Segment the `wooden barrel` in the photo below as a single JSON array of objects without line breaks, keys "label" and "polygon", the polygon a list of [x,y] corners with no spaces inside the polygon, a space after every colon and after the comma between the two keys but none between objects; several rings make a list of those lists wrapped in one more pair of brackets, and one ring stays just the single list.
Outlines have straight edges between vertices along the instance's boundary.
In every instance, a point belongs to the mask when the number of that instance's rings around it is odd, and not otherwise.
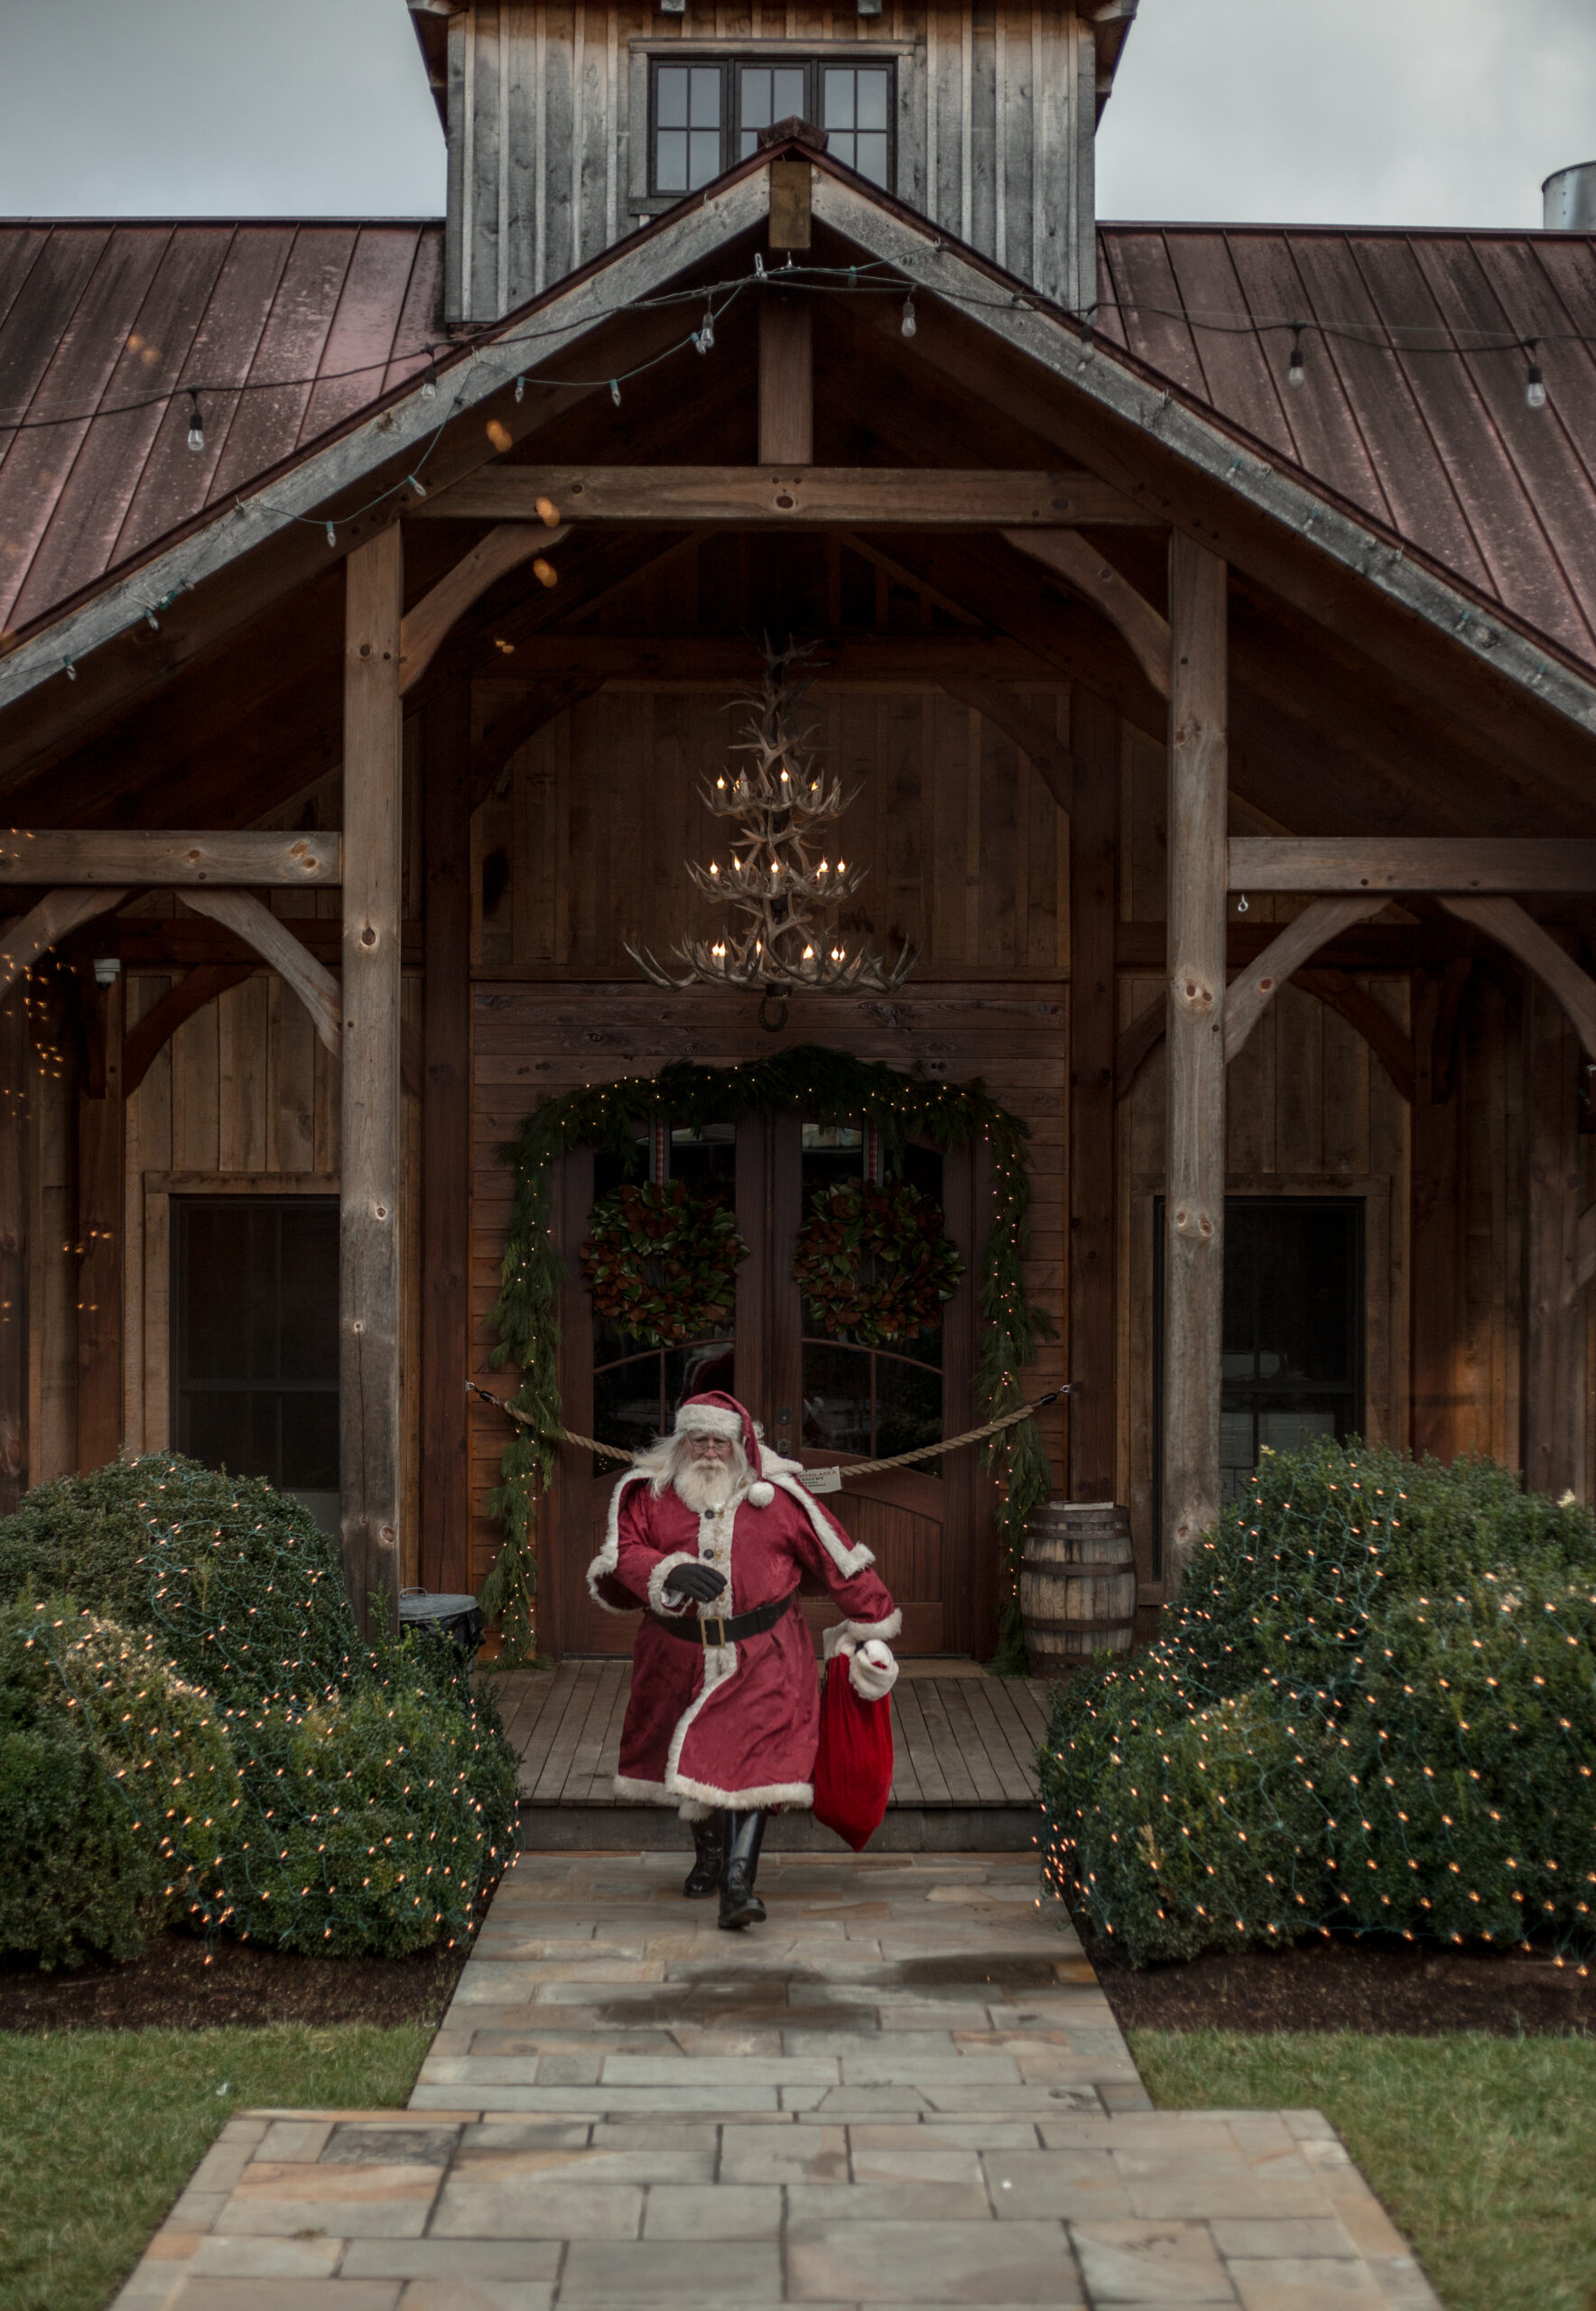
[{"label": "wooden barrel", "polygon": [[1128,1508],[1115,1503],[1073,1503],[1055,1497],[1036,1509],[1027,1523],[1025,1552],[1020,1564],[1019,1594],[1025,1644],[1032,1675],[1044,1677],[1065,1678],[1103,1649],[1127,1654],[1132,1644],[1137,1602],[1137,1585]]}]

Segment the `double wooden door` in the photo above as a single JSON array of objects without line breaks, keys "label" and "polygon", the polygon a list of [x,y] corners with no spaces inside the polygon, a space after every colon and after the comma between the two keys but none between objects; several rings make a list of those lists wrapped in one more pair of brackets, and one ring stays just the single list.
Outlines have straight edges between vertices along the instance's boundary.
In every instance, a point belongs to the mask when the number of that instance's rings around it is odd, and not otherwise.
[{"label": "double wooden door", "polygon": [[[633,1450],[669,1426],[682,1396],[726,1388],[751,1409],[775,1449],[812,1469],[896,1455],[970,1426],[978,1300],[977,1156],[909,1146],[904,1176],[940,1203],[964,1275],[939,1324],[892,1352],[827,1335],[792,1279],[794,1244],[812,1197],[843,1179],[880,1174],[877,1142],[861,1123],[833,1127],[793,1115],[697,1129],[651,1127],[629,1160],[580,1151],[566,1160],[559,1220],[568,1276],[562,1301],[562,1388],[569,1428]],[[577,1260],[596,1195],[625,1177],[682,1177],[731,1199],[749,1256],[739,1267],[733,1322],[699,1340],[668,1350],[651,1350],[595,1314]],[[905,1616],[900,1649],[916,1655],[985,1653],[996,1639],[996,1581],[990,1483],[968,1451],[847,1482],[825,1501],[853,1538],[868,1545]],[[567,1446],[543,1525],[541,1642],[552,1654],[628,1652],[635,1623],[595,1608],[585,1591],[585,1568],[601,1543],[617,1466]],[[819,1600],[805,1609],[816,1630],[837,1616]]]}]

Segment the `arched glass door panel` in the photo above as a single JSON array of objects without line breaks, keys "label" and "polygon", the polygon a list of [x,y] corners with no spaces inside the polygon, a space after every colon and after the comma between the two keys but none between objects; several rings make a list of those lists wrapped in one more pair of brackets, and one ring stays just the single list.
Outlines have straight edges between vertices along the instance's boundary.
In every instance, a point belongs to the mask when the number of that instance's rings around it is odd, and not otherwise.
[{"label": "arched glass door panel", "polygon": [[[646,1346],[614,1319],[594,1313],[592,1323],[592,1434],[597,1441],[636,1452],[672,1427],[675,1409],[684,1397],[712,1389],[733,1389],[735,1365],[735,1329],[730,1320],[684,1343],[663,1349]],[[731,1204],[735,1198],[735,1128],[713,1122],[701,1128],[639,1126],[631,1148],[624,1155],[601,1150],[594,1161],[594,1202],[630,1181],[682,1179],[695,1192],[709,1191]],[[598,1462],[595,1474],[613,1465]]]},{"label": "arched glass door panel", "polygon": [[[802,1442],[809,1450],[862,1457],[890,1457],[938,1441],[943,1431],[943,1326],[941,1315],[915,1338],[888,1350],[868,1346],[855,1334],[829,1332],[818,1311],[806,1305],[802,1313]],[[806,1122],[801,1127],[802,1217],[807,1221],[818,1198],[848,1181],[880,1175],[875,1137],[858,1126],[832,1127]],[[902,1178],[942,1210],[943,1158],[935,1151],[911,1146],[905,1149]],[[938,1476],[939,1463],[925,1463],[925,1474]]]}]

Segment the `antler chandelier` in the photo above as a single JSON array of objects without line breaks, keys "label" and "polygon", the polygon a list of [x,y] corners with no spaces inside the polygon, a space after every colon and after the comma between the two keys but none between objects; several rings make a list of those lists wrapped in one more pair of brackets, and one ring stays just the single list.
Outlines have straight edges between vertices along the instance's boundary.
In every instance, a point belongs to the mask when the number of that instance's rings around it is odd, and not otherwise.
[{"label": "antler chandelier", "polygon": [[759,694],[739,701],[750,710],[744,738],[732,748],[753,761],[700,790],[711,813],[734,824],[728,861],[687,862],[693,886],[743,919],[711,940],[684,939],[672,951],[672,960],[686,968],[681,977],[629,940],[626,951],[654,984],[678,991],[695,983],[715,983],[776,997],[793,990],[888,992],[902,985],[919,952],[905,944],[891,963],[864,939],[850,942],[834,924],[840,905],[857,891],[867,871],[821,851],[824,827],[839,819],[858,793],[821,769],[809,741],[814,726],[800,729],[797,718],[809,685],[793,673],[812,654],[809,645],[791,645],[781,651],[766,650],[766,671]]}]

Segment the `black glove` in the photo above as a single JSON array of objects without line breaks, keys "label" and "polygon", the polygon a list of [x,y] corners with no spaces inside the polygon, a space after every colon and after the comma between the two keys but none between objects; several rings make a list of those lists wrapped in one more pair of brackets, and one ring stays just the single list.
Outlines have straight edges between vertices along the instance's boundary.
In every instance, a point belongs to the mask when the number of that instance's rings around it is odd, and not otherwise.
[{"label": "black glove", "polygon": [[687,1598],[704,1603],[711,1601],[724,1591],[727,1585],[724,1574],[707,1564],[694,1563],[676,1567],[672,1572],[664,1586],[664,1595],[667,1600]]}]

